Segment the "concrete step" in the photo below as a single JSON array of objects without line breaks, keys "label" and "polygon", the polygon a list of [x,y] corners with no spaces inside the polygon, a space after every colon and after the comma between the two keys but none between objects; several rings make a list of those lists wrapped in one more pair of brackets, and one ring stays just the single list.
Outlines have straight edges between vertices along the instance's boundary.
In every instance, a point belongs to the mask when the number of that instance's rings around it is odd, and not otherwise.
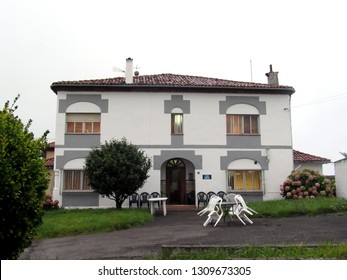
[{"label": "concrete step", "polygon": [[191,211],[196,210],[196,209],[195,205],[173,205],[169,204],[171,205],[167,205],[167,211]]}]

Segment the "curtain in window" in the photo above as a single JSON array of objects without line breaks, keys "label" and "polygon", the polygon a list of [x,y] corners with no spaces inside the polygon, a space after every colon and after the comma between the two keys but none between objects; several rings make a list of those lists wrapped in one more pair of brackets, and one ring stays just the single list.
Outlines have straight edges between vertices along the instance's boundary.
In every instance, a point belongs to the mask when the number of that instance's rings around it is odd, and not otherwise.
[{"label": "curtain in window", "polygon": [[64,190],[71,190],[75,191],[84,190],[91,190],[90,186],[88,184],[88,179],[83,170],[64,170]]},{"label": "curtain in window", "polygon": [[226,115],[227,134],[231,134],[240,135],[245,134],[249,135],[250,134],[257,134],[259,133],[258,128],[258,117],[260,116],[254,115]]},{"label": "curtain in window", "polygon": [[261,171],[259,170],[229,170],[228,173],[229,183],[229,187],[230,185],[231,189],[238,190],[247,191],[260,190],[261,188]]},{"label": "curtain in window", "polygon": [[171,132],[174,134],[183,134],[183,114],[172,114],[171,119],[172,117],[172,127]]}]

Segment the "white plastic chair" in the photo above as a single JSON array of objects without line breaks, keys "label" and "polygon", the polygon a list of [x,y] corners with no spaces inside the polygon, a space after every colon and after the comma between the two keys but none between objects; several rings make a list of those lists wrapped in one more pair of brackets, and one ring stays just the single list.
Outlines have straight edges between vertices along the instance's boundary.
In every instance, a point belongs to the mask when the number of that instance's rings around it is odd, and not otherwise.
[{"label": "white plastic chair", "polygon": [[[235,215],[245,226],[246,224],[244,220],[246,220],[248,223],[253,224],[253,221],[245,214],[247,213],[251,215],[254,215],[251,212],[242,207],[242,205],[237,205],[233,210],[232,216],[233,215]],[[230,212],[229,213],[230,215]]]},{"label": "white plastic chair", "polygon": [[[199,212],[198,211],[197,215],[201,216],[212,211],[213,209],[214,211],[214,205],[213,207],[211,203],[210,205],[210,201],[209,201],[206,207]],[[210,199],[211,201],[211,198],[216,197],[216,195],[212,195]]]},{"label": "white plastic chair", "polygon": [[236,195],[237,194],[231,193],[228,194],[223,198],[227,201],[234,201],[234,199]]},{"label": "white plastic chair", "polygon": [[241,195],[237,194],[239,195],[236,195],[234,199],[236,200],[237,199],[240,204],[246,209],[251,212],[256,213],[254,214],[258,214],[258,212],[257,212],[253,209],[248,206]]},{"label": "white plastic chair", "polygon": [[236,195],[234,199],[235,199],[236,203],[237,203],[233,210],[229,212],[229,215],[235,215],[245,226],[246,224],[244,220],[246,220],[248,223],[253,224],[253,221],[245,214],[253,215],[252,210],[254,213],[258,213],[256,211],[247,206],[244,200],[241,195]]},{"label": "white plastic chair", "polygon": [[[236,194],[232,193],[227,194],[224,198],[226,200],[224,201],[231,202],[236,202],[235,199]],[[229,213],[231,220],[233,215],[234,215],[233,213],[235,208],[237,204],[231,207],[230,208],[228,213]]]},{"label": "white plastic chair", "polygon": [[223,214],[224,214],[221,206],[222,198],[215,195],[213,196],[211,196],[208,206],[205,208],[208,208],[205,213],[208,212],[208,217],[203,226],[205,226],[214,220],[216,220],[215,224],[214,225],[215,227],[223,216]]}]

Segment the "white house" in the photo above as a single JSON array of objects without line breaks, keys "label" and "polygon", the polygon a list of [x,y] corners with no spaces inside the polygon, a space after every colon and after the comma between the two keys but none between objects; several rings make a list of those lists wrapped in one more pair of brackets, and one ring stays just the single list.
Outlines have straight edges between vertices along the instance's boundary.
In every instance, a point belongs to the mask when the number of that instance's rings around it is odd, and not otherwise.
[{"label": "white house", "polygon": [[336,190],[336,196],[340,198],[347,198],[347,158],[345,158],[334,162],[335,170]]},{"label": "white house", "polygon": [[126,76],[107,79],[55,82],[50,86],[57,96],[57,109],[54,169],[55,175],[54,199],[58,199],[62,206],[114,206],[114,202],[97,194],[89,189],[83,171],[85,159],[92,147],[96,147],[108,140],[125,138],[143,150],[153,160],[149,178],[140,192],[161,192],[168,196],[168,204],[186,204],[186,194],[211,191],[240,192],[249,200],[280,199],[279,186],[293,169],[293,158],[290,102],[291,96],[295,91],[293,87],[279,85],[277,74],[270,69],[268,75],[268,84],[253,83],[192,76],[168,74],[132,76],[132,59],[126,59]]},{"label": "white house", "polygon": [[316,170],[323,174],[323,164],[331,163],[331,160],[329,159],[318,156],[305,153],[295,150],[293,150],[294,162],[294,169],[301,169],[301,170],[305,169],[309,169]]}]

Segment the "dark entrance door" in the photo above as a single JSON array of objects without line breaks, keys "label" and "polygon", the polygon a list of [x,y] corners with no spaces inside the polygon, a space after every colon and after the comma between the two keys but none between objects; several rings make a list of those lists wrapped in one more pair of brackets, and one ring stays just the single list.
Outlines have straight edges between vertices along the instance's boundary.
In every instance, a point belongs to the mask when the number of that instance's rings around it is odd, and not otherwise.
[{"label": "dark entrance door", "polygon": [[168,197],[168,203],[173,204],[185,204],[186,186],[186,170],[184,162],[180,158],[176,158],[168,161],[166,168],[166,193]]}]

